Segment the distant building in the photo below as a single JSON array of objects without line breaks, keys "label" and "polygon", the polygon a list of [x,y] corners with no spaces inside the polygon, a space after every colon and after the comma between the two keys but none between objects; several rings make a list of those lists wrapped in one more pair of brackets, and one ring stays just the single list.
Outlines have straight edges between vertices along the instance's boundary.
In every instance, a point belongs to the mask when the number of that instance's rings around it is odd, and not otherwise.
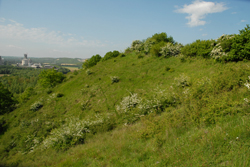
[{"label": "distant building", "polygon": [[36,68],[42,68],[42,67],[41,63],[35,63],[31,65],[31,67]]},{"label": "distant building", "polygon": [[24,54],[24,59],[22,59],[22,66],[26,66],[31,67],[31,60],[27,58],[27,54]]},{"label": "distant building", "polygon": [[0,55],[0,65],[4,65],[4,61]]}]

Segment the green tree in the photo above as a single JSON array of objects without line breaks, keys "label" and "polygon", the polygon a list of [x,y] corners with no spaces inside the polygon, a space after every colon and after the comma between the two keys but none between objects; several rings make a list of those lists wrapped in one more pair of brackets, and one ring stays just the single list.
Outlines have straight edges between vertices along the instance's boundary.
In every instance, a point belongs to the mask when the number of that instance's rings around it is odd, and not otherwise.
[{"label": "green tree", "polygon": [[208,58],[210,57],[210,53],[213,49],[214,46],[216,42],[213,40],[196,40],[196,41],[190,44],[185,45],[181,50],[181,53],[186,56],[191,57],[193,57],[200,56],[204,58]]},{"label": "green tree", "polygon": [[240,33],[234,37],[232,41],[229,41],[232,43],[230,48],[230,52],[228,57],[225,57],[226,61],[237,61],[245,59],[250,60],[250,27],[248,24],[244,29],[239,31]]},{"label": "green tree", "polygon": [[15,103],[16,105],[16,101],[13,98],[13,94],[7,89],[5,88],[1,82],[0,83],[0,115],[4,114],[12,110],[14,105]]},{"label": "green tree", "polygon": [[102,61],[106,61],[106,60],[117,57],[120,53],[119,52],[119,51],[114,50],[113,52],[111,51],[106,53],[102,60]]},{"label": "green tree", "polygon": [[60,83],[66,78],[64,74],[55,70],[53,69],[55,68],[51,69],[50,69],[42,71],[39,76],[39,83],[45,88],[50,87],[54,87],[58,84]]},{"label": "green tree", "polygon": [[95,54],[97,55],[94,55],[89,59],[84,62],[86,63],[83,63],[83,66],[86,66],[84,67],[89,68],[95,66],[102,58],[99,54]]}]

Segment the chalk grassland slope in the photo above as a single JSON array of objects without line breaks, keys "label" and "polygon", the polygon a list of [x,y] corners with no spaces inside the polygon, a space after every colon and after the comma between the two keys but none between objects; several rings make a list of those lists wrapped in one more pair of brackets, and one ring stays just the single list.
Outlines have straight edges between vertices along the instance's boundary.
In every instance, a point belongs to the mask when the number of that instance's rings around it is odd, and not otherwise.
[{"label": "chalk grassland slope", "polygon": [[[17,166],[192,166],[250,166],[249,139],[250,135],[249,102],[250,92],[244,84],[248,82],[248,76],[250,72],[250,62],[243,62],[222,64],[210,59],[196,58],[189,58],[181,59],[177,57],[161,58],[146,56],[139,59],[135,52],[122,57],[118,57],[99,63],[87,71],[81,69],[77,75],[68,74],[65,82],[52,89],[50,95],[43,89],[38,87],[35,93],[29,101],[8,115],[4,115],[1,119],[8,122],[6,130],[0,139],[0,149],[2,165]],[[43,105],[32,111],[32,105],[39,102]],[[119,79],[114,81],[114,77]]]}]

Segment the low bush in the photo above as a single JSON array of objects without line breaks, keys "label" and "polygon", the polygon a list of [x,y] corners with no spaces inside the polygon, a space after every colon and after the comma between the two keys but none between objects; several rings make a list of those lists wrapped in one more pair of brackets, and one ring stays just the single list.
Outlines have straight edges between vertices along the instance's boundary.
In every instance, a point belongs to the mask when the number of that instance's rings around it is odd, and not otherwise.
[{"label": "low bush", "polygon": [[119,54],[119,51],[115,51],[117,50],[113,51],[114,52],[111,51],[106,53],[102,60],[103,61],[105,61],[116,57],[119,56],[120,52]]},{"label": "low bush", "polygon": [[110,77],[111,79],[112,85],[114,83],[118,83],[120,80],[120,78],[116,76],[112,76]]},{"label": "low bush", "polygon": [[34,103],[30,106],[30,110],[34,111],[38,111],[39,109],[43,107],[43,106],[42,102],[38,101]]},{"label": "low bush", "polygon": [[94,55],[89,59],[87,60],[83,63],[83,69],[84,67],[89,68],[95,66],[100,60],[101,62],[102,57],[98,54]]}]

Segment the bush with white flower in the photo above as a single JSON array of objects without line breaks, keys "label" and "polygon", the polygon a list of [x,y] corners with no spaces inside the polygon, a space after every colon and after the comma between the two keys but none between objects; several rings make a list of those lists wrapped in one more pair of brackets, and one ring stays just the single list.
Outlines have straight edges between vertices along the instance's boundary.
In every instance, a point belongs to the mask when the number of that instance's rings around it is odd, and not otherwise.
[{"label": "bush with white flower", "polygon": [[30,106],[30,110],[35,111],[36,111],[43,107],[43,106],[42,102],[38,101],[34,103]]},{"label": "bush with white flower", "polygon": [[174,79],[175,81],[175,86],[184,88],[185,87],[190,86],[191,85],[191,81],[189,77],[184,74],[181,74],[180,76]]},{"label": "bush with white flower", "polygon": [[177,56],[179,53],[180,55],[181,49],[183,46],[180,44],[175,44],[175,45],[172,43],[168,43],[163,47],[161,48],[160,53],[163,57],[168,58],[168,57]]},{"label": "bush with white flower", "polygon": [[117,111],[119,111],[121,113],[125,113],[129,111],[133,108],[134,108],[139,104],[141,103],[141,98],[138,97],[136,93],[132,94],[131,92],[130,95],[126,97],[124,97],[122,101],[119,103],[121,104],[116,106]]},{"label": "bush with white flower", "polygon": [[120,80],[121,79],[117,76],[112,76],[110,77],[113,85],[113,83],[118,83]]},{"label": "bush with white flower", "polygon": [[224,34],[217,39],[217,43],[214,47],[212,51],[211,50],[210,55],[213,59],[218,60],[219,60],[224,57],[228,56],[228,52],[230,51],[231,44],[231,40],[232,40],[234,36],[232,35],[226,35]]}]

